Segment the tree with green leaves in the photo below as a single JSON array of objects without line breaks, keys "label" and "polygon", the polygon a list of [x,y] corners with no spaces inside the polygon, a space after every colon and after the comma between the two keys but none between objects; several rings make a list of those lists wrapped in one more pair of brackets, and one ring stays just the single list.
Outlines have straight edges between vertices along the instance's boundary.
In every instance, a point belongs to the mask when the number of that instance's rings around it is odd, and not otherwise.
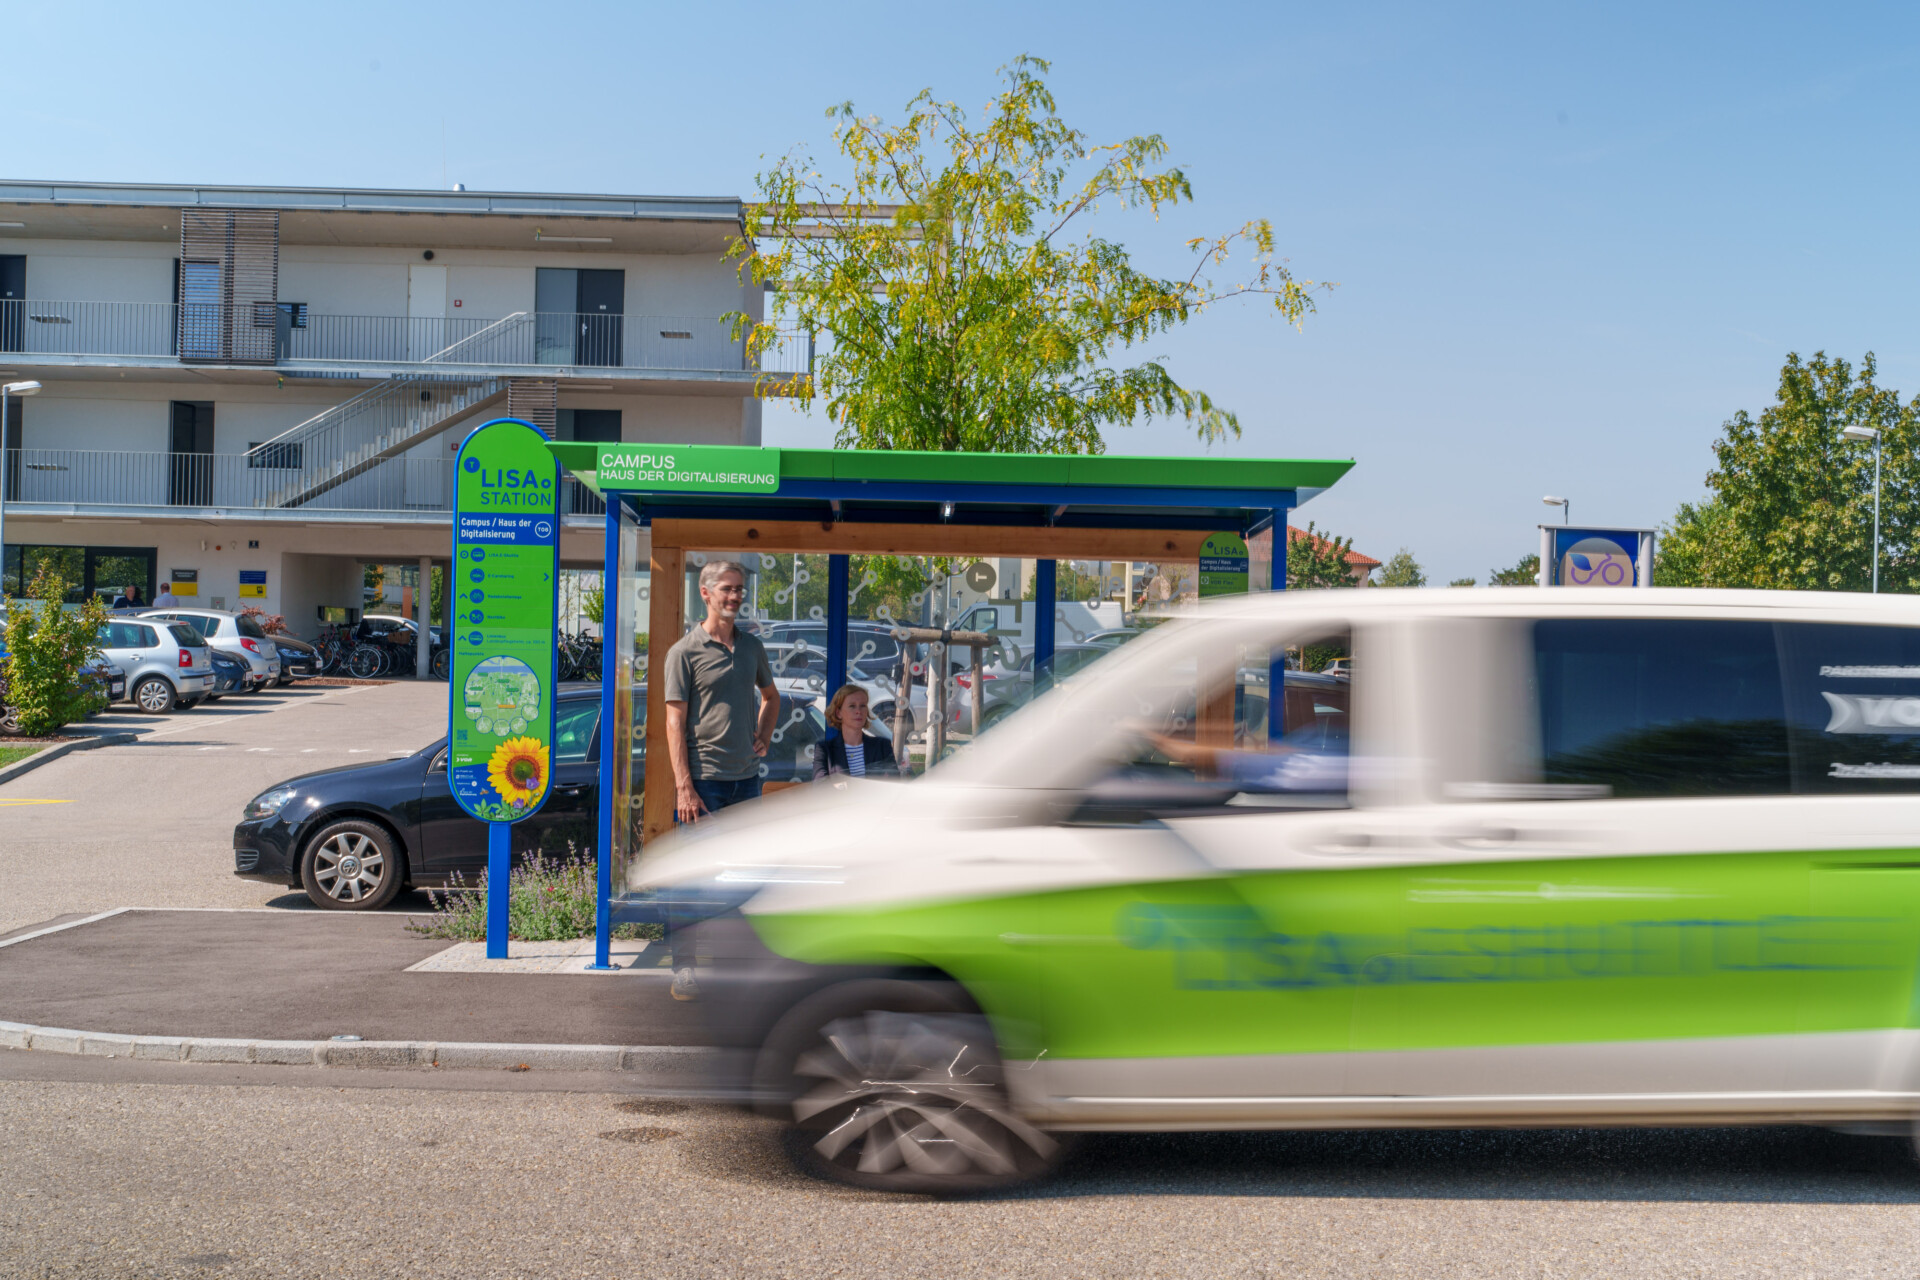
[{"label": "tree with green leaves", "polygon": [[1320,533],[1311,521],[1304,532],[1290,530],[1287,553],[1287,588],[1291,590],[1351,587],[1357,585],[1347,559],[1352,547],[1352,537],[1343,539]]},{"label": "tree with green leaves", "polygon": [[1407,547],[1402,547],[1381,567],[1378,585],[1385,587],[1425,587],[1428,581],[1427,575]]},{"label": "tree with green leaves", "polygon": [[[760,394],[792,395],[804,409],[823,398],[843,448],[1099,453],[1105,429],[1156,415],[1184,417],[1204,442],[1239,435],[1239,420],[1202,391],[1179,384],[1157,358],[1126,366],[1121,357],[1232,297],[1258,297],[1296,326],[1313,308],[1314,282],[1297,280],[1278,259],[1271,224],[1257,219],[1230,233],[1188,240],[1196,265],[1186,277],[1161,278],[1135,268],[1123,246],[1084,229],[1102,205],[1160,212],[1193,199],[1186,173],[1165,163],[1169,147],[1158,134],[1099,144],[1058,116],[1043,60],[1022,56],[1000,71],[1003,87],[976,124],[958,105],[918,93],[899,124],[857,114],[851,102],[830,109],[835,146],[852,177],[834,182],[803,153],[785,156],[757,178],[762,200],[748,210],[745,231],[729,249],[753,283],[773,287],[774,314],[759,323],[740,312],[725,317],[756,355],[778,342],[785,324],[825,337],[806,376],[763,376]],[[1230,282],[1211,278],[1243,252],[1251,260]]]},{"label": "tree with green leaves", "polygon": [[1537,553],[1528,553],[1507,570],[1490,570],[1489,585],[1503,587],[1538,585],[1540,558]]},{"label": "tree with green leaves", "polygon": [[1471,576],[1452,580],[1447,584],[1451,588],[1462,588],[1473,587],[1477,585],[1476,579]]},{"label": "tree with green leaves", "polygon": [[53,567],[43,566],[27,587],[28,600],[6,599],[4,678],[0,683],[0,714],[10,731],[41,738],[106,706],[105,690],[80,681],[80,671],[99,648],[99,631],[109,618],[99,595],[88,596],[78,608],[63,609],[68,583]]},{"label": "tree with green leaves", "polygon": [[[1055,569],[1055,601],[1096,601],[1103,598],[1104,582],[1100,572],[1083,570],[1072,562],[1060,561]],[[1029,574],[1022,596],[1022,600],[1031,601],[1037,599],[1037,574]]]},{"label": "tree with green leaves", "polygon": [[1710,494],[1700,502],[1683,504],[1662,532],[1655,565],[1655,584],[1806,590],[1868,590],[1872,580],[1874,459],[1872,445],[1847,439],[1840,433],[1850,425],[1877,429],[1883,451],[1881,587],[1889,591],[1920,592],[1920,456],[1920,399],[1902,406],[1899,392],[1876,384],[1876,358],[1868,352],[1857,371],[1846,361],[1818,352],[1808,361],[1791,352],[1782,369],[1774,403],[1752,419],[1744,409],[1726,422],[1714,448],[1716,465],[1706,478]]}]

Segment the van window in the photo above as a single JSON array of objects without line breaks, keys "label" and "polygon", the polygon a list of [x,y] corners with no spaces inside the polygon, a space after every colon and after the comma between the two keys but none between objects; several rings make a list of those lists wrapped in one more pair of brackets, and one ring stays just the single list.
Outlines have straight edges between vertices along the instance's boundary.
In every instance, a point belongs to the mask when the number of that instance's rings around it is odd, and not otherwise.
[{"label": "van window", "polygon": [[1791,737],[1795,791],[1810,794],[1892,794],[1920,792],[1920,629],[1880,626],[1787,623],[1778,625]]},{"label": "van window", "polygon": [[1791,790],[1787,729],[1773,625],[1761,622],[1613,619],[1565,619],[1536,621],[1533,629],[1544,782],[1599,787],[1595,794],[1622,797],[1788,794]]},{"label": "van window", "polygon": [[[1302,805],[1313,808],[1344,804],[1349,786],[1351,682],[1316,672],[1284,671],[1280,725],[1270,726],[1272,665],[1277,649],[1245,645],[1206,656],[1204,684],[1196,662],[1179,662],[1127,696],[1135,705],[1117,709],[1133,740],[1119,772],[1104,784],[1142,785],[1158,791],[1172,784],[1188,784],[1229,798],[1224,803],[1247,811]],[[1319,666],[1330,655],[1350,652],[1351,636],[1344,631],[1310,639],[1303,647]]]}]

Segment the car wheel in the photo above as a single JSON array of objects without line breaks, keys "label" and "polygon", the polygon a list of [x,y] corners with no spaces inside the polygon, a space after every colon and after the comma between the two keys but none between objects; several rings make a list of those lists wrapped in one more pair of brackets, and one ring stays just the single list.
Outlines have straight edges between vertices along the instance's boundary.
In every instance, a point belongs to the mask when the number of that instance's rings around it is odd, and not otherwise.
[{"label": "car wheel", "polygon": [[19,709],[10,705],[0,707],[0,733],[12,735],[20,733],[21,717]]},{"label": "car wheel", "polygon": [[801,1168],[817,1176],[869,1189],[927,1193],[974,1193],[1019,1183],[1051,1170],[1062,1153],[1061,1143],[1020,1117],[1010,1103],[992,1027],[956,984],[889,980],[842,983],[803,1001],[777,1025],[762,1052],[756,1083],[790,1121],[788,1148]]},{"label": "car wheel", "polygon": [[166,679],[158,676],[150,676],[140,681],[134,688],[131,701],[142,711],[151,714],[165,714],[175,708],[176,696],[173,687]]},{"label": "car wheel", "polygon": [[403,867],[390,834],[375,823],[355,819],[331,823],[309,840],[301,864],[302,886],[313,904],[326,909],[371,910],[386,906],[398,894],[403,878]]}]

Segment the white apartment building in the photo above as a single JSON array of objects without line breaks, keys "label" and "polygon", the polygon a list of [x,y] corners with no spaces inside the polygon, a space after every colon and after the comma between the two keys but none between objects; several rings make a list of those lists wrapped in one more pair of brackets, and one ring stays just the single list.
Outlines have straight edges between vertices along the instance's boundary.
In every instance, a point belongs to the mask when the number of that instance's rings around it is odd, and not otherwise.
[{"label": "white apartment building", "polygon": [[[449,554],[452,457],[465,428],[511,412],[565,439],[759,444],[761,411],[753,389],[762,375],[805,370],[810,348],[801,334],[751,363],[722,315],[761,316],[764,296],[722,258],[743,223],[738,199],[509,193],[71,184],[0,180],[0,382],[39,381],[40,393],[10,400],[0,479],[4,486],[4,589],[16,593],[48,557],[63,567],[78,596],[138,585],[148,600],[163,582],[211,607],[259,606],[310,637],[330,610],[359,608],[365,563],[441,564]],[[568,481],[561,558],[568,565],[597,569],[603,550],[599,500]]]}]

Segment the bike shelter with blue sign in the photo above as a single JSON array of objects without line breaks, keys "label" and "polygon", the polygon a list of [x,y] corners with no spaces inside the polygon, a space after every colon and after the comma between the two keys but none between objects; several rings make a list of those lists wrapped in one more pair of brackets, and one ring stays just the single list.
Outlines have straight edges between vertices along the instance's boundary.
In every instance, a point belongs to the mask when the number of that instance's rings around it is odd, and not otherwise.
[{"label": "bike shelter with blue sign", "polygon": [[1580,587],[1651,587],[1656,534],[1652,530],[1540,524],[1540,585]]},{"label": "bike shelter with blue sign", "polygon": [[[614,924],[653,919],[652,907],[628,900],[624,885],[643,843],[672,829],[674,786],[664,738],[664,683],[648,680],[641,744],[635,743],[636,638],[644,631],[657,655],[685,632],[688,566],[706,554],[747,552],[763,556],[825,556],[827,571],[822,689],[835,690],[849,675],[849,567],[853,556],[1031,558],[1032,655],[1038,671],[1056,652],[1058,561],[1200,563],[1207,554],[1209,573],[1246,573],[1231,541],[1269,547],[1255,588],[1284,588],[1287,518],[1291,509],[1337,482],[1354,464],[1349,460],[1024,455],[552,442],[547,447],[566,470],[605,499],[599,805],[596,967],[607,967]],[[652,585],[642,620],[636,585],[644,573]],[[644,774],[635,779],[636,745],[644,747]]]}]

